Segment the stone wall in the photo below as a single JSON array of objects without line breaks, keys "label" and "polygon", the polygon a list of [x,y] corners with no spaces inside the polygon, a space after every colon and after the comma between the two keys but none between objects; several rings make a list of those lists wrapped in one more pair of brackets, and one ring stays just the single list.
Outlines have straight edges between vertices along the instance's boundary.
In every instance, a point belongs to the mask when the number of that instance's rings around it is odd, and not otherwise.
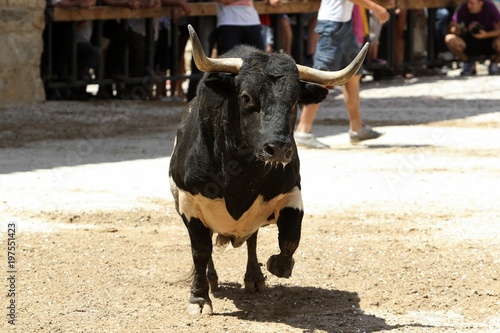
[{"label": "stone wall", "polygon": [[45,23],[44,18],[45,0],[0,0],[0,105],[41,101],[46,100],[40,75],[40,61],[43,48],[42,34]]}]

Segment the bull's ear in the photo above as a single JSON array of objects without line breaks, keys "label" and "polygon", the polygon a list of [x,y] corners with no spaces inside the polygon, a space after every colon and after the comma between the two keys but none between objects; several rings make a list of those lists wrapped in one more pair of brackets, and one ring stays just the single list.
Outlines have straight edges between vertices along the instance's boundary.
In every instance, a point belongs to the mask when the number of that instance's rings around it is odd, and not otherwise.
[{"label": "bull's ear", "polygon": [[225,95],[234,91],[234,76],[226,74],[218,73],[209,73],[203,81],[206,86],[214,91],[218,94]]},{"label": "bull's ear", "polygon": [[326,97],[328,93],[328,89],[327,89],[322,86],[315,84],[305,82],[301,82],[301,89],[298,103],[301,105],[316,104],[322,102]]}]

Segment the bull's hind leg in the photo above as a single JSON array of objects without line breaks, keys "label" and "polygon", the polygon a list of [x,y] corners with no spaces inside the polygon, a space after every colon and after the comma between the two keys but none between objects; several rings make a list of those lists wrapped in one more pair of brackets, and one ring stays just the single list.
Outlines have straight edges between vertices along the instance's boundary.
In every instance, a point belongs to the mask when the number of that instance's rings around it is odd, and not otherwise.
[{"label": "bull's hind leg", "polygon": [[183,216],[184,221],[188,229],[191,243],[192,254],[194,265],[194,275],[191,290],[191,296],[189,300],[188,310],[190,314],[212,314],[212,303],[209,294],[209,286],[207,276],[207,267],[211,258],[212,250],[212,244],[211,231],[203,225],[203,224],[198,218],[191,218],[188,222],[185,216]]},{"label": "bull's hind leg", "polygon": [[255,232],[247,241],[247,246],[248,258],[246,272],[244,280],[245,282],[245,291],[252,293],[256,291],[263,291],[265,288],[265,277],[262,272],[260,266],[258,262],[256,251],[257,243],[257,236],[258,232]]},{"label": "bull's hind leg", "polygon": [[301,226],[303,215],[303,210],[294,208],[288,207],[281,210],[277,224],[279,232],[278,240],[279,239],[280,254],[271,256],[267,263],[267,270],[276,276],[286,278],[290,277],[293,269],[294,261],[292,257],[299,244],[301,231]]}]

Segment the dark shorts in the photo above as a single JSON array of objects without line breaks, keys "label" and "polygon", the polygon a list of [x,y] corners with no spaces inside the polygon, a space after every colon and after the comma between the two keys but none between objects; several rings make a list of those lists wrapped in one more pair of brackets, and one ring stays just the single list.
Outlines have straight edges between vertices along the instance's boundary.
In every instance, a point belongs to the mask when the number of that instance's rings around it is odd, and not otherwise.
[{"label": "dark shorts", "polygon": [[218,54],[221,55],[225,53],[237,45],[242,44],[249,45],[261,50],[265,50],[265,43],[261,33],[261,25],[247,26],[239,26],[226,25],[218,27]]},{"label": "dark shorts", "polygon": [[[318,41],[314,57],[314,68],[322,70],[335,71],[342,69],[351,63],[357,55],[361,48],[354,33],[352,21],[346,22],[318,21],[315,31],[318,35]],[[357,74],[362,74],[362,68],[361,67]]]},{"label": "dark shorts", "polygon": [[170,32],[168,29],[160,28],[159,33],[157,41],[157,45],[154,56],[155,69],[161,71],[165,71],[171,68],[171,51],[169,45]]},{"label": "dark shorts", "polygon": [[483,55],[488,57],[496,53],[493,47],[493,42],[495,38],[478,39],[469,34],[463,35],[463,39],[466,44],[466,48],[464,52],[469,56],[481,56]]}]

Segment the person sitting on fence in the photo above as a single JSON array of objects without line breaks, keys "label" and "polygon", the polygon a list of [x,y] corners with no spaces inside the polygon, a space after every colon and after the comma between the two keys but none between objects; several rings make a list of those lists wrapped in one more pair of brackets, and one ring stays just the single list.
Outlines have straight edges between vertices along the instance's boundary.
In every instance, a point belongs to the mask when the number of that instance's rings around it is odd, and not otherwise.
[{"label": "person sitting on fence", "polygon": [[446,35],[445,40],[446,44],[450,51],[464,62],[463,69],[461,73],[462,76],[470,76],[476,74],[474,58],[482,56],[490,59],[490,63],[488,69],[490,75],[499,74],[498,62],[500,61],[500,15],[499,11],[491,1],[485,0],[469,0],[461,5],[452,18],[452,22],[450,28],[450,34]]}]

